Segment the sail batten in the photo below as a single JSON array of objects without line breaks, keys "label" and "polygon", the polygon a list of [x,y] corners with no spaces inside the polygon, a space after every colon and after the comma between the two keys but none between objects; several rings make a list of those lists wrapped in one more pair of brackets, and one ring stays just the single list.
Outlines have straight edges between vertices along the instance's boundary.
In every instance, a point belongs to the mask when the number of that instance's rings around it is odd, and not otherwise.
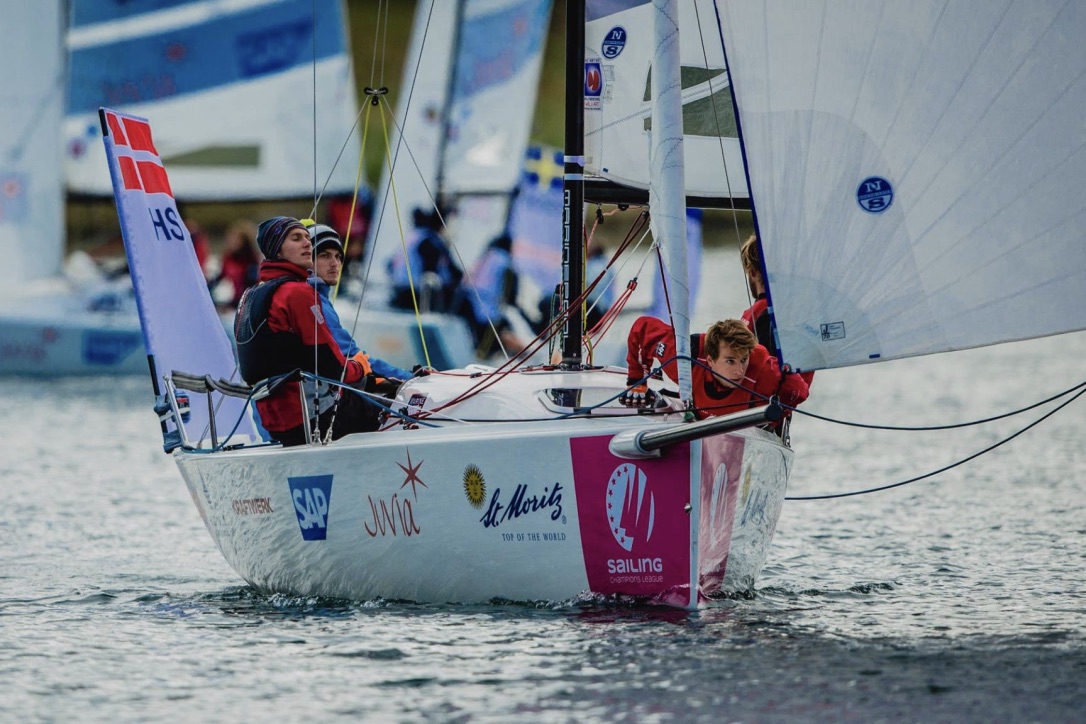
[{"label": "sail batten", "polygon": [[1086,208],[1079,186],[1086,175],[1086,55],[1081,52],[1086,10],[1074,3],[1051,2],[861,3],[830,0],[800,4],[721,2],[722,18],[773,306],[784,361],[799,369],[818,369],[962,349],[1086,328],[1086,251],[1078,222]]}]

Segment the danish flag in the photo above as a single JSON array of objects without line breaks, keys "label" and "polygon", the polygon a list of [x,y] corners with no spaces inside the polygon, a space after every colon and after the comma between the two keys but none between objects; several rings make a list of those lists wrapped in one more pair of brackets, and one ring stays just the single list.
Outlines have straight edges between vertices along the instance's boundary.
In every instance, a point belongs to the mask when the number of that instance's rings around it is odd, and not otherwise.
[{"label": "danish flag", "polygon": [[[141,190],[147,193],[163,193],[173,198],[173,194],[166,173],[152,139],[149,123],[128,117],[122,118],[113,113],[106,113],[106,121],[115,146],[119,152],[117,158],[125,190]],[[150,154],[153,158],[138,160],[131,155],[121,155],[122,148]]]}]

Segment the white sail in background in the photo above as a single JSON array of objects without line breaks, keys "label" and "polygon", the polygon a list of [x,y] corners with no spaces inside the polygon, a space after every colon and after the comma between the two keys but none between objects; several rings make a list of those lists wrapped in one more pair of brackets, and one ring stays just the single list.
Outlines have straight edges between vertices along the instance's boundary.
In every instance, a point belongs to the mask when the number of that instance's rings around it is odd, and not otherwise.
[{"label": "white sail in background", "polygon": [[172,0],[148,4],[147,9],[128,3],[83,0],[74,3],[68,40],[70,78],[65,138],[69,191],[95,195],[110,195],[110,180],[101,163],[97,108],[105,105],[155,119],[157,146],[169,168],[176,196],[184,200],[215,200],[310,197],[327,183],[326,193],[346,193],[354,190],[359,152],[358,134],[351,134],[357,111],[343,0],[251,0],[229,3],[206,0]]},{"label": "white sail in background", "polygon": [[774,314],[784,360],[799,369],[817,369],[966,348],[1086,328],[1086,198],[1080,186],[1086,177],[1086,6],[1080,3],[1003,0],[895,3],[810,0],[802,3],[721,2],[722,22],[740,118]]},{"label": "white sail in background", "polygon": [[[651,70],[653,55],[653,8],[648,0],[591,0],[587,3],[585,148],[587,172],[625,186],[646,189],[650,178],[651,113]],[[678,6],[681,37],[680,49],[685,157],[685,187],[687,195],[719,199],[747,199],[747,192],[715,3],[711,0],[680,0]]]},{"label": "white sail in background", "polygon": [[[503,229],[507,221],[510,193],[516,187],[532,123],[552,0],[434,0],[417,5],[410,48],[400,87],[391,89],[396,101],[396,117],[402,125],[403,142],[393,124],[390,143],[394,160],[395,204],[386,169],[377,193],[374,228],[375,240],[368,246],[378,267],[401,248],[400,225],[410,235],[412,212],[417,206],[429,210],[438,195],[453,201],[457,211],[452,238],[463,259],[469,264],[486,243]],[[402,222],[396,221],[396,202]]]},{"label": "white sail in background", "polygon": [[0,251],[13,275],[8,282],[19,283],[55,275],[59,272],[65,246],[63,184],[60,139],[64,105],[64,59],[59,44],[65,20],[60,11],[60,3],[6,3],[4,11],[4,25],[18,30],[9,34],[0,45],[0,59],[7,70],[0,84],[0,218]]}]

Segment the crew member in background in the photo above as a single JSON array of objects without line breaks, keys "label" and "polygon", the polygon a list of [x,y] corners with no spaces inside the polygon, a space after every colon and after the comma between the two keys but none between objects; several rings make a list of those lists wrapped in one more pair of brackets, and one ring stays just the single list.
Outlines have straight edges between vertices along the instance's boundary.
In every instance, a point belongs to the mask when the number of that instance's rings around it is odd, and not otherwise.
[{"label": "crew member in background", "polygon": [[[692,365],[693,404],[699,418],[728,414],[768,404],[768,398],[775,396],[786,406],[795,407],[808,397],[808,385],[799,375],[781,372],[775,359],[756,340],[753,333],[740,320],[725,320],[714,323],[705,334],[691,335],[691,355],[701,363]],[[652,372],[653,362],[662,363],[664,372],[672,381],[678,381],[674,332],[671,326],[652,316],[642,316],[635,321],[628,336],[628,384],[631,388],[626,397],[628,404],[639,404],[653,397],[643,381]]]},{"label": "crew member in background", "polygon": [[504,351],[510,355],[518,354],[525,346],[513,331],[510,323],[505,314],[505,307],[516,307],[519,287],[518,276],[513,264],[512,253],[512,237],[504,231],[490,243],[469,274],[469,283],[461,288],[461,295],[466,298],[463,313],[472,330],[477,356],[481,359],[486,359],[497,351],[495,331]]},{"label": "crew member in background", "polygon": [[245,290],[257,283],[262,256],[256,241],[257,227],[249,220],[241,220],[232,224],[228,229],[225,238],[219,274],[209,282],[209,286],[213,291],[213,296],[217,296],[214,292],[217,286],[221,284],[227,287],[228,301],[224,300],[221,306],[232,308],[237,307]]},{"label": "crew member in background", "polygon": [[[389,271],[393,287],[390,303],[393,308],[415,311],[414,300],[418,300],[420,311],[446,312],[451,311],[464,273],[453,258],[447,242],[441,234],[443,214],[417,207],[413,213],[415,231],[407,243],[410,272],[402,251],[394,254],[389,260]],[[413,295],[412,282],[416,287]]]},{"label": "crew member in background", "polygon": [[[774,336],[769,312],[767,295],[762,270],[760,246],[756,235],[751,235],[743,244],[740,249],[742,266],[747,277],[750,292],[754,300],[752,306],[742,313],[742,320],[755,335],[759,344],[765,347],[769,354],[775,358],[779,357],[777,344]],[[814,371],[799,373],[809,387],[813,381]]]},{"label": "crew member in background", "polygon": [[[363,352],[349,359],[343,356],[322,314],[318,291],[307,281],[312,264],[312,246],[308,230],[295,218],[280,216],[265,220],[258,228],[257,242],[266,260],[260,264],[259,284],[247,290],[242,298],[235,321],[235,332],[240,370],[243,378],[250,383],[299,370],[315,371],[318,375],[371,391],[377,382]],[[317,409],[308,413],[318,418],[314,427],[323,439],[331,426],[332,440],[351,433],[376,430],[379,420],[379,409],[354,393],[336,388],[328,390],[306,381],[306,400],[317,399]],[[280,385],[269,396],[255,402],[261,421],[272,437],[286,446],[306,444],[304,410],[299,395],[299,382],[293,380]]]}]

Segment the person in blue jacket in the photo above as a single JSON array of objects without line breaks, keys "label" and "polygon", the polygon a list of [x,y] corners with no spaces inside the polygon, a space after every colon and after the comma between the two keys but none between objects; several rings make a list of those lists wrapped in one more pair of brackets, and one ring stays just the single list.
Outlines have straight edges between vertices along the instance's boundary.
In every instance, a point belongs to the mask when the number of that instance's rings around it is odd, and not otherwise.
[{"label": "person in blue jacket", "polygon": [[[343,325],[332,303],[331,292],[339,281],[343,266],[344,255],[342,242],[337,232],[325,224],[307,224],[313,246],[313,267],[315,276],[312,280],[320,295],[321,310],[329,330],[343,354],[349,358],[362,351],[349,332]],[[369,357],[369,362],[373,372],[376,376],[394,380],[403,381],[412,377],[412,373],[377,358]]]}]

